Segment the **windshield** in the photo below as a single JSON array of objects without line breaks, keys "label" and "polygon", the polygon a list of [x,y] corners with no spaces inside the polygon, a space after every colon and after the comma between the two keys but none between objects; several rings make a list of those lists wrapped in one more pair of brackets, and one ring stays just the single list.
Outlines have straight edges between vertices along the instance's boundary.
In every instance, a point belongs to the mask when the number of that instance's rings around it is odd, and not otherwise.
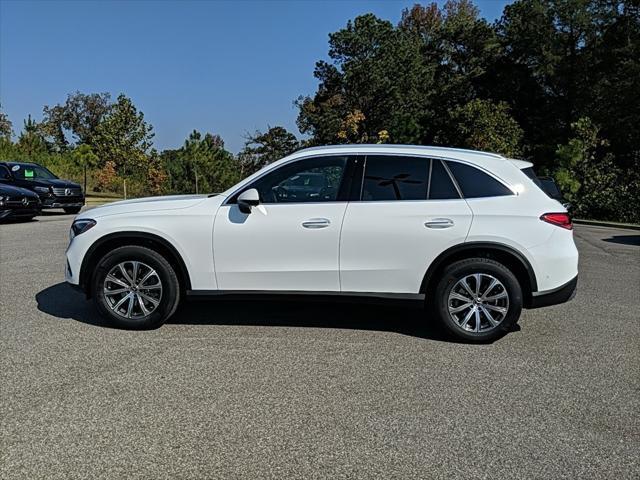
[{"label": "windshield", "polygon": [[10,168],[14,177],[25,180],[50,179],[54,179],[59,178],[47,169],[41,166],[37,165],[12,164]]}]

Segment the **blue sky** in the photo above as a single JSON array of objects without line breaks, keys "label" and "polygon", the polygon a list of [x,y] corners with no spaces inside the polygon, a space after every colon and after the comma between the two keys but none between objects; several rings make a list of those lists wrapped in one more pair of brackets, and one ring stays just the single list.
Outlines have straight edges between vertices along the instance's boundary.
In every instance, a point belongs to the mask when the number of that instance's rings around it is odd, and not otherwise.
[{"label": "blue sky", "polygon": [[[156,149],[178,148],[192,129],[220,134],[231,151],[241,150],[246,133],[281,124],[298,135],[295,123],[297,112],[292,102],[300,95],[314,94],[317,84],[313,72],[315,61],[326,58],[328,47],[328,34],[342,28],[350,18],[369,12],[396,23],[403,9],[416,1],[210,1],[111,1],[107,2],[53,1],[36,2],[0,0],[0,101],[18,133],[28,113],[40,120],[43,106],[63,103],[69,92],[110,92],[114,98],[121,92],[130,97],[154,127]],[[476,1],[483,16],[490,20],[499,18],[507,0]]]}]

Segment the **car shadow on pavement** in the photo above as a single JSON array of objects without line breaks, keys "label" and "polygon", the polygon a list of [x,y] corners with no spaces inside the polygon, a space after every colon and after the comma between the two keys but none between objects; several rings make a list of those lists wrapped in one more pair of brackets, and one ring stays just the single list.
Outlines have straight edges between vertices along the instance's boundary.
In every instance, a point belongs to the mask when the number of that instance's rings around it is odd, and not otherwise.
[{"label": "car shadow on pavement", "polygon": [[609,238],[602,239],[603,241],[611,243],[623,244],[625,245],[640,246],[640,235],[614,235]]},{"label": "car shadow on pavement", "polygon": [[[261,299],[249,299],[236,297],[202,301],[185,302],[168,322],[172,324],[195,325],[252,326],[269,326],[311,328],[348,329],[392,332],[415,337],[438,341],[455,342],[437,323],[430,320],[421,304],[406,302],[362,303],[331,300],[318,300],[316,296],[311,300],[302,302],[299,298]],[[61,319],[71,319],[90,325],[108,328],[114,328],[99,315],[92,302],[86,299],[83,293],[62,282],[44,289],[35,295],[39,311]]]}]

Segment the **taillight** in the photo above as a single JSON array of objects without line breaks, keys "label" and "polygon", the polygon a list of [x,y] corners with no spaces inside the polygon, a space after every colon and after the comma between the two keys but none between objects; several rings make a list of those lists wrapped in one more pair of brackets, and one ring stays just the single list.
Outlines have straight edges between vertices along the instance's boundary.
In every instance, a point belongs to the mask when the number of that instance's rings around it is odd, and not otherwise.
[{"label": "taillight", "polygon": [[539,218],[546,222],[569,230],[573,230],[573,227],[570,215],[567,213],[545,213]]}]

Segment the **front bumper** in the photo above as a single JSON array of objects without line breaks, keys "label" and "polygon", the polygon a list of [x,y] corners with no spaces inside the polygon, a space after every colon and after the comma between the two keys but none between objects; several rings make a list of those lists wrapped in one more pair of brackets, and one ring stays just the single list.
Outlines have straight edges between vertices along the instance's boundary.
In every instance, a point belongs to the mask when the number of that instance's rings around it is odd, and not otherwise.
[{"label": "front bumper", "polygon": [[537,292],[533,294],[530,304],[527,308],[539,308],[564,303],[573,299],[577,292],[578,275],[570,281],[556,289],[549,291]]},{"label": "front bumper", "polygon": [[32,208],[31,207],[27,208],[19,208],[11,209],[13,208],[5,209],[0,209],[0,219],[20,218],[31,217],[36,216],[40,214],[40,208],[36,207]]},{"label": "front bumper", "polygon": [[59,202],[53,202],[51,203],[43,204],[42,207],[44,209],[61,208],[65,208],[80,207],[84,206],[84,202],[61,203]]},{"label": "front bumper", "polygon": [[58,196],[50,194],[42,195],[40,197],[43,209],[62,208],[67,208],[80,207],[84,206],[85,202],[84,194],[80,195],[66,196]]}]

